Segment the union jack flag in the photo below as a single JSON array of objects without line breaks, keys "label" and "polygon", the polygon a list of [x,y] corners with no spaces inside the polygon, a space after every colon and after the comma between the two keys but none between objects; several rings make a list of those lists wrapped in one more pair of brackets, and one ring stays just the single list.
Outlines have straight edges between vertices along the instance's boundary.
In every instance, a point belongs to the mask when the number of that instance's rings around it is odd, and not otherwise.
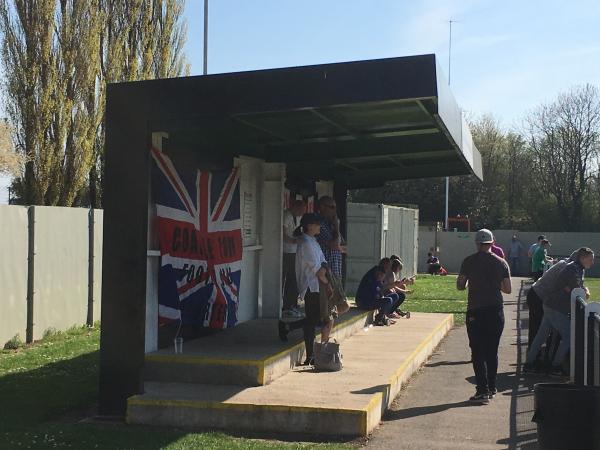
[{"label": "union jack flag", "polygon": [[163,324],[179,319],[183,325],[196,325],[220,329],[234,326],[237,320],[238,298],[241,274],[242,248],[240,205],[239,168],[220,171],[204,171],[175,166],[170,158],[159,150],[152,148],[151,154],[154,161],[152,178],[156,205],[161,262],[158,281],[159,323]]}]

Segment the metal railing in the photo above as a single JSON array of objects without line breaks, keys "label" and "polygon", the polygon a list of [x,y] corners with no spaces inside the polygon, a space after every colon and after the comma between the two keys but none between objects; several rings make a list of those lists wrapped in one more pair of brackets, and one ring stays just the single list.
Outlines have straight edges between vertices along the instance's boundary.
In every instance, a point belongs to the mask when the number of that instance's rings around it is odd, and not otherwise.
[{"label": "metal railing", "polygon": [[600,303],[593,302],[587,303],[585,300],[585,290],[579,288],[572,290],[571,297],[571,369],[570,369],[571,381],[577,385],[600,386]]},{"label": "metal railing", "polygon": [[591,312],[588,318],[588,327],[587,331],[588,335],[587,364],[587,385],[600,386],[600,314],[596,312]]}]

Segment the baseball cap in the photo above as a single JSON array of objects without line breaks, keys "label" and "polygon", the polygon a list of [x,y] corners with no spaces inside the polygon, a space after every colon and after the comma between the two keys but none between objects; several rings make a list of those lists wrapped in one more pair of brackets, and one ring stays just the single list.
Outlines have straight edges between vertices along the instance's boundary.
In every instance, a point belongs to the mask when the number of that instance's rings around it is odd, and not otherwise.
[{"label": "baseball cap", "polygon": [[495,240],[494,239],[492,232],[486,228],[478,230],[475,236],[475,242],[479,244],[484,244],[491,243]]},{"label": "baseball cap", "polygon": [[320,224],[320,221],[317,215],[313,213],[308,213],[303,215],[301,219],[300,224],[303,228],[310,224]]}]

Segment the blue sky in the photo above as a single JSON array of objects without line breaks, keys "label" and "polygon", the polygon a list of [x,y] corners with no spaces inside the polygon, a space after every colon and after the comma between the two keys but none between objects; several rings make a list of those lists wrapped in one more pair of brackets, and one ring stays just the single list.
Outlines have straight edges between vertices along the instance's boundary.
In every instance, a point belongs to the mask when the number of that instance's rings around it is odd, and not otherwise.
[{"label": "blue sky", "polygon": [[[551,101],[560,93],[574,85],[590,83],[600,87],[600,1],[585,0],[559,1],[428,0],[424,1],[380,0],[209,0],[209,39],[208,72],[215,73],[431,53],[437,54],[445,73],[448,69],[448,21],[453,19],[451,87],[459,104],[471,114],[492,113],[507,127],[518,128],[524,116],[541,103]],[[203,0],[187,0],[185,13],[188,29],[186,52],[193,75],[202,74],[203,25]],[[6,202],[6,190],[0,190],[0,203]]]}]

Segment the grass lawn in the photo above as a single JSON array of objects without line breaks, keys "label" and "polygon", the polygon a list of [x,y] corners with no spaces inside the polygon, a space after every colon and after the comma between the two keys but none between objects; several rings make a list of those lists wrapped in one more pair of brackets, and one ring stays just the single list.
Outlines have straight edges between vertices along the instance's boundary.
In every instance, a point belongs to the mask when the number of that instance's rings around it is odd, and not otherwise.
[{"label": "grass lawn", "polygon": [[591,296],[591,301],[600,302],[600,278],[590,278],[586,277],[584,281],[584,285],[589,288]]},{"label": "grass lawn", "polygon": [[414,291],[408,297],[403,305],[402,309],[410,311],[425,312],[439,312],[454,313],[454,318],[455,324],[460,325],[464,324],[467,304],[467,296],[466,291],[458,291],[456,288],[456,275],[440,276],[433,276],[426,274],[419,274],[414,285],[409,288]]},{"label": "grass lawn", "polygon": [[111,424],[79,423],[80,419],[94,414],[94,405],[97,399],[99,356],[99,327],[91,328],[78,328],[51,336],[36,344],[15,351],[0,350],[0,449],[44,449],[59,448],[82,449],[218,449],[325,449],[330,450],[351,448],[350,444],[291,443],[253,439],[235,438],[222,433],[193,433],[184,430]]}]

